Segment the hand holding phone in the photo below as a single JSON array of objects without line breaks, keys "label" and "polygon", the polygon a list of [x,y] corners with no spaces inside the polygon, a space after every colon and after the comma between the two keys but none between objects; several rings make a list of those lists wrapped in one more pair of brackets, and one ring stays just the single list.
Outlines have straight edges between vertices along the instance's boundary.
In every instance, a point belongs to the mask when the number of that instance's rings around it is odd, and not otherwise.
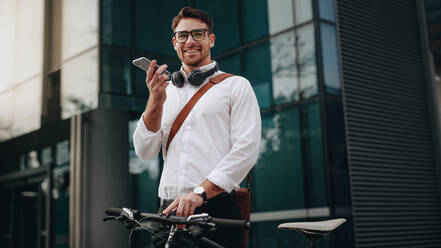
[{"label": "hand holding phone", "polygon": [[[140,58],[133,60],[132,63],[139,68],[147,72],[148,69],[152,61],[144,57],[140,57]],[[169,71],[165,70],[161,75],[165,75],[170,76],[171,73]],[[155,67],[155,72],[159,67],[157,64]]]}]

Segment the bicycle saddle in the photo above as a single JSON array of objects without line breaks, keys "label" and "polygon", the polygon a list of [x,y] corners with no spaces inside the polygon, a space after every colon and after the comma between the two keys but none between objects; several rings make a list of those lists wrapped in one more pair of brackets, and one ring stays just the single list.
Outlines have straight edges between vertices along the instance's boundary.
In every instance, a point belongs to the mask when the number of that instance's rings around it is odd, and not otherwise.
[{"label": "bicycle saddle", "polygon": [[293,230],[299,231],[308,234],[326,234],[334,230],[345,222],[346,222],[346,219],[342,218],[338,219],[333,219],[325,221],[309,222],[297,222],[283,223],[278,226],[278,229]]}]

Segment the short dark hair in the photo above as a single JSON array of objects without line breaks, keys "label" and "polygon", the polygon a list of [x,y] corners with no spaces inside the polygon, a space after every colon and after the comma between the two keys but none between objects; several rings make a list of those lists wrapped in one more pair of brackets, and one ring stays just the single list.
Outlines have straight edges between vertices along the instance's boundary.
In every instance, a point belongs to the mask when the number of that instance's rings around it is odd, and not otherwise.
[{"label": "short dark hair", "polygon": [[186,18],[195,18],[200,20],[205,23],[210,31],[211,33],[213,30],[213,21],[211,17],[205,12],[201,10],[192,8],[190,7],[184,7],[179,11],[178,15],[173,18],[172,21],[172,28],[173,32],[174,32],[181,19]]}]

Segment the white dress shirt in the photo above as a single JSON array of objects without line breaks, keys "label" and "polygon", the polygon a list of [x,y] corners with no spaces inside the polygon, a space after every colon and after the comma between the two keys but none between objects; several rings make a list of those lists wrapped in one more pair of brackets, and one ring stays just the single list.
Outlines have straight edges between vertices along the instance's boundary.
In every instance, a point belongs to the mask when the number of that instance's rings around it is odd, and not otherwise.
[{"label": "white dress shirt", "polygon": [[[170,83],[166,90],[167,97],[164,103],[160,130],[155,133],[148,130],[141,117],[137,124],[133,139],[136,154],[143,159],[149,159],[158,155],[161,147],[163,152],[164,164],[157,196],[163,199],[174,199],[191,191],[206,179],[228,192],[239,188],[239,185],[256,162],[259,153],[261,134],[261,124],[260,111],[255,94],[248,80],[239,76],[229,77],[211,88],[200,98],[187,117],[171,142],[167,153],[164,152],[171,127],[176,117],[190,99],[209,79],[223,73],[218,71],[199,86],[193,86],[186,81],[181,89]],[[206,71],[214,67],[216,62],[199,68],[202,71]],[[181,69],[181,73],[186,73]]]}]

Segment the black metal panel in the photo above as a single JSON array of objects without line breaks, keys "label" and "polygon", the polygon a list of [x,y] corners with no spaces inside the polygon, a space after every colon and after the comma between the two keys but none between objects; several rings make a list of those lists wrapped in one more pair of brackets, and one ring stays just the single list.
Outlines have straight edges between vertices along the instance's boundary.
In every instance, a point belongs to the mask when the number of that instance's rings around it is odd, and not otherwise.
[{"label": "black metal panel", "polygon": [[441,247],[441,211],[436,173],[436,164],[434,156],[431,123],[427,99],[429,99],[421,49],[416,1],[412,0],[367,1],[355,0],[337,0],[337,16],[343,80],[343,95],[352,196],[355,239],[356,247]]}]

